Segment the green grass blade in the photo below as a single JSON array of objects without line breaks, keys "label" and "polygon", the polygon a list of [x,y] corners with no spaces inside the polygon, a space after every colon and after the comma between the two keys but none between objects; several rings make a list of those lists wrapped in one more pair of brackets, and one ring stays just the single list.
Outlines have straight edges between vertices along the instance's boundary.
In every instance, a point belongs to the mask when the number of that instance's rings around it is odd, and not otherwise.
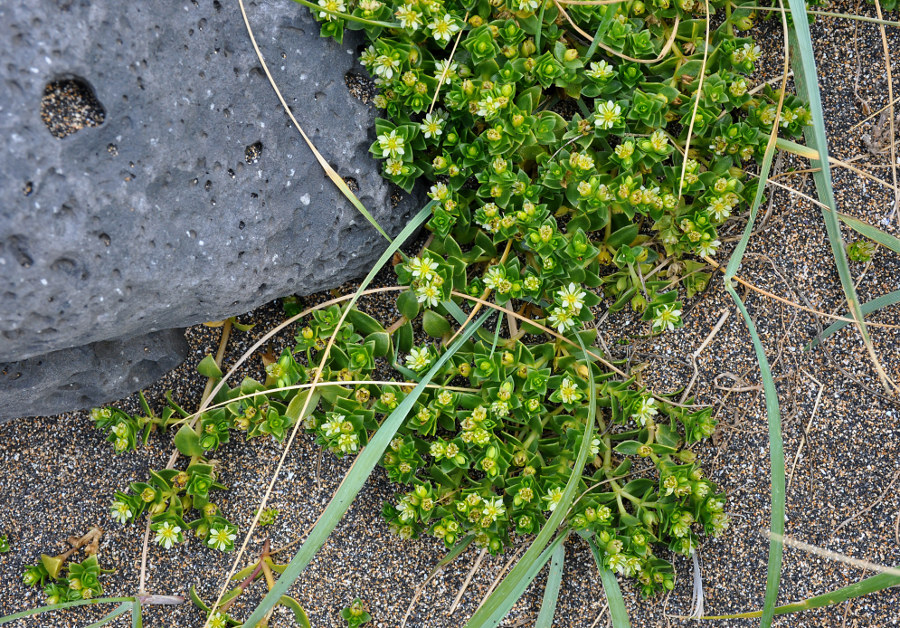
[{"label": "green grass blade", "polygon": [[762,628],[770,628],[780,586],[785,518],[785,469],[780,408],[774,380],[769,363],[755,325],[742,301],[735,290],[733,279],[744,256],[763,195],[775,152],[776,144],[774,134],[770,139],[761,165],[760,180],[751,208],[749,219],[742,236],[729,260],[724,277],[725,288],[737,306],[748,328],[759,367],[764,391],[769,435],[771,488],[771,517],[770,528],[772,535],[769,547],[766,590],[761,624]]},{"label": "green grass blade", "polygon": [[857,219],[847,215],[838,213],[838,218],[854,230],[869,239],[899,254],[900,254],[900,239],[877,228]]},{"label": "green grass blade", "polygon": [[142,628],[142,609],[140,601],[136,600],[132,607],[132,628]]},{"label": "green grass blade", "polygon": [[589,545],[597,567],[606,596],[613,628],[630,628],[630,620],[624,602],[619,585],[614,573],[604,566],[599,548],[596,544],[593,533],[578,533]]},{"label": "green grass blade", "polygon": [[542,27],[544,20],[544,15],[547,3],[545,2],[541,4],[540,11],[538,15],[538,23],[539,25],[535,34],[535,48],[538,55],[541,54],[541,41]]},{"label": "green grass blade", "polygon": [[450,300],[441,302],[441,305],[456,319],[459,324],[463,324],[467,318],[466,315],[460,307],[454,302]]},{"label": "green grass blade", "polygon": [[133,609],[135,603],[131,602],[123,602],[122,604],[104,617],[96,622],[90,624],[85,628],[99,628],[111,622],[119,616],[129,612]]},{"label": "green grass blade", "polygon": [[460,337],[446,350],[412,391],[384,421],[365,448],[359,454],[323,513],[303,544],[291,560],[286,570],[242,626],[249,628],[256,626],[292,585],[327,539],[356,497],[415,403],[433,377],[462,345],[468,340],[493,312],[488,311],[461,333]]},{"label": "green grass blade", "polygon": [[[885,572],[872,576],[854,584],[797,602],[776,607],[774,615],[783,615],[840,604],[849,600],[900,585],[900,574]],[[763,611],[754,611],[745,613],[716,616],[704,616],[703,620],[711,620],[760,617]]]},{"label": "green grass blade", "polygon": [[429,579],[438,573],[442,569],[458,557],[474,540],[475,536],[473,535],[468,535],[459,541],[437,564],[429,574]]},{"label": "green grass blade", "polygon": [[793,56],[794,78],[798,93],[807,99],[812,119],[812,126],[804,132],[807,145],[818,152],[818,160],[812,160],[811,165],[818,168],[814,173],[817,193],[821,202],[832,211],[822,209],[826,231],[850,313],[857,322],[864,343],[883,384],[889,388],[889,381],[879,364],[860,307],[842,239],[833,190],[823,109],[817,77],[815,60],[806,13],[805,0],[788,0],[790,8],[795,16],[790,34],[791,47],[796,52]]},{"label": "green grass blade", "polygon": [[[783,552],[783,541],[779,538],[784,534],[785,516],[785,472],[780,409],[774,380],[768,360],[754,324],[744,304],[731,284],[730,277],[726,276],[726,289],[738,307],[748,327],[761,373],[761,378],[765,395],[768,424],[770,451],[771,499],[772,506],[770,527],[773,537],[770,541],[769,550],[767,584],[761,626],[767,628],[771,626],[780,583]],[[752,226],[752,219],[748,223],[748,227]],[[744,236],[750,235],[748,230]]]},{"label": "green grass blade", "polygon": [[[556,549],[562,545],[566,537],[566,534],[560,534],[549,544],[543,552],[536,556],[534,560],[529,562],[526,568],[521,572],[522,576],[517,578],[511,590],[510,596],[511,600],[509,606],[495,622],[491,623],[481,623],[476,626],[497,626],[499,623],[538,575],[543,567],[549,562]],[[482,605],[482,609],[493,596],[493,595]],[[467,628],[471,625],[472,620],[475,616],[466,625]],[[516,567],[523,563],[520,560]],[[476,613],[480,612],[481,608]]]},{"label": "green grass blade", "polygon": [[76,601],[44,606],[19,612],[0,618],[0,625],[26,617],[47,612],[71,608],[79,606],[112,603],[128,603],[133,602],[135,598],[131,597],[117,597],[113,598],[100,598]]},{"label": "green grass blade", "polygon": [[547,580],[541,604],[540,611],[535,623],[535,628],[552,628],[555,613],[561,585],[565,559],[565,544],[561,542],[553,552]]},{"label": "green grass blade", "polygon": [[[861,311],[867,315],[886,307],[900,303],[900,290],[897,290],[869,301],[861,306]],[[823,331],[819,337],[812,340],[806,348],[807,351],[820,345],[820,341],[832,335],[850,323],[848,321],[838,320]]]},{"label": "green grass blade", "polygon": [[[536,576],[535,565],[542,556],[542,552],[561,525],[572,502],[582,480],[582,474],[590,449],[590,443],[596,417],[596,388],[593,371],[589,362],[588,366],[589,392],[589,413],[585,426],[580,447],[569,478],[560,501],[526,552],[494,592],[484,603],[466,624],[466,628],[493,628],[499,624],[524,591],[528,583]],[[575,334],[583,353],[587,353],[584,343],[579,334]]]},{"label": "green grass blade", "polygon": [[416,214],[392,242],[381,256],[376,262],[372,269],[362,281],[353,297],[344,307],[348,310],[352,308],[358,300],[362,293],[386,264],[391,260],[394,254],[407,239],[411,236],[427,221],[431,214],[435,201],[430,201]]}]

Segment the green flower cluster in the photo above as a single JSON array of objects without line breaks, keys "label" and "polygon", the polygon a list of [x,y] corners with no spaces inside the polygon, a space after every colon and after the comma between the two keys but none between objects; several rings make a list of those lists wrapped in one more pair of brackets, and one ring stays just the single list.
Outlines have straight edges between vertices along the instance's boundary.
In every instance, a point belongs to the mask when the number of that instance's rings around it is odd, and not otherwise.
[{"label": "green flower cluster", "polygon": [[107,440],[113,444],[114,452],[120,454],[137,449],[140,444],[146,444],[151,432],[158,428],[164,429],[169,423],[175,413],[175,407],[166,407],[161,416],[156,416],[148,404],[144,395],[140,393],[140,402],[145,414],[132,416],[119,409],[113,408],[94,408],[91,412],[91,418],[97,428],[107,433]]},{"label": "green flower cluster", "polygon": [[[396,303],[400,318],[390,327],[353,308],[341,326],[339,306],[316,308],[297,331],[295,345],[267,362],[265,382],[246,379],[235,387],[223,386],[194,427],[181,425],[174,443],[190,461],[185,471],[161,471],[116,497],[112,514],[124,523],[148,511],[158,543],[171,548],[192,529],[211,546],[229,550],[236,531],[208,500],[208,490],[221,487],[208,457],[235,433],[283,439],[298,423],[337,456],[356,455],[419,381],[438,364],[473,298],[491,301],[509,313],[492,332],[481,329],[430,375],[431,385],[415,400],[381,461],[390,479],[408,488],[382,509],[389,526],[404,539],[430,533],[450,547],[467,537],[498,553],[521,535],[535,534],[561,504],[570,479],[578,496],[565,513],[564,527],[594,534],[608,568],[637,580],[644,595],[673,588],[673,569],[658,548],[690,555],[703,535],[716,535],[728,526],[723,496],[703,473],[691,448],[716,429],[710,411],[665,400],[586,356],[579,345],[593,346],[595,308],[607,297],[611,311],[630,305],[656,334],[681,326],[680,288],[688,297],[705,288],[710,278],[698,256],[714,256],[721,245],[718,229],[756,194],[756,182],[744,170],[760,158],[772,127],[792,138],[800,135],[810,116],[803,103],[789,95],[777,120],[777,92],[750,86],[761,50],[743,34],[755,17],[747,2],[712,1],[709,9],[724,11],[705,46],[706,4],[691,0],[637,0],[607,5],[575,5],[549,0],[320,0],[316,6],[306,0],[326,35],[341,39],[345,28],[366,30],[369,43],[361,58],[380,90],[375,103],[387,116],[377,121],[371,152],[383,161],[384,175],[408,191],[424,178],[433,206],[428,247],[394,266],[402,291]],[[96,421],[117,448],[131,449],[148,424],[113,411],[97,411]],[[587,465],[577,478],[572,470],[582,446],[591,453]],[[222,374],[208,357],[199,372],[218,381]],[[202,514],[190,524],[182,517],[193,508]],[[382,382],[391,367],[400,381]]]},{"label": "green flower cluster", "polygon": [[[646,281],[660,272],[662,257],[714,256],[721,244],[716,229],[752,198],[757,186],[743,168],[761,157],[775,118],[778,95],[770,88],[753,90],[750,77],[762,53],[751,38],[739,36],[756,17],[745,3],[715,0],[709,10],[724,9],[726,18],[711,34],[704,61],[704,4],[690,0],[633,1],[600,6],[517,0],[462,2],[452,0],[351,1],[336,12],[320,13],[323,35],[341,37],[344,28],[364,29],[371,43],[360,58],[380,89],[374,101],[388,116],[376,121],[376,140],[369,150],[384,161],[384,175],[408,191],[420,177],[434,182],[428,195],[437,202],[429,226],[439,238],[451,236],[464,246],[480,236],[497,247],[511,241],[522,272],[530,270],[551,289],[573,277],[590,287],[613,259],[622,271],[602,284],[619,309],[630,302],[636,311],[659,313],[670,303],[662,296],[678,281]],[[798,137],[811,118],[802,102],[788,95],[778,123],[784,136]],[[681,276],[689,294],[705,287],[708,275],[696,269]],[[639,244],[647,255],[624,270],[619,249]],[[428,284],[421,287],[424,298],[434,302],[438,291]],[[670,328],[667,320],[652,324],[653,332]],[[582,252],[570,250],[579,242]]]},{"label": "green flower cluster", "polygon": [[80,563],[71,562],[67,564],[67,574],[65,578],[60,574],[62,563],[57,557],[42,556],[42,562],[35,565],[26,565],[22,578],[23,582],[29,586],[42,586],[48,605],[92,599],[103,595],[103,588],[99,580],[101,573],[111,573],[112,570],[101,570],[96,555],[91,555]]},{"label": "green flower cluster", "polygon": [[[151,519],[151,529],[155,534],[154,541],[167,550],[184,541],[184,534],[191,530],[210,547],[222,551],[233,550],[237,527],[220,515],[218,506],[209,501],[209,491],[227,488],[216,480],[216,473],[214,465],[204,462],[193,462],[183,471],[168,469],[150,472],[150,482],[132,482],[127,491],[117,493],[110,509],[113,519],[123,524],[136,520],[142,513],[147,512]],[[197,518],[188,522],[183,517],[194,508],[198,512]]]},{"label": "green flower cluster", "polygon": [[349,606],[342,609],[341,616],[345,621],[348,628],[358,628],[372,620],[371,614],[367,611],[365,603],[358,597]]}]

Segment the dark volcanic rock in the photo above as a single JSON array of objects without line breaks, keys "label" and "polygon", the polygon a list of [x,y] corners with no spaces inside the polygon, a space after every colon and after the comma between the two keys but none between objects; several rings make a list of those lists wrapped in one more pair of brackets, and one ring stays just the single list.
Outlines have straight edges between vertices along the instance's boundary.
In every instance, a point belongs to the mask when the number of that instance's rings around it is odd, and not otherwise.
[{"label": "dark volcanic rock", "polygon": [[[17,361],[48,352],[221,319],[291,293],[308,293],[339,284],[368,270],[386,243],[329,181],[283,111],[257,60],[236,4],[195,0],[131,3],[76,0],[15,0],[0,4],[0,38],[4,43],[0,70],[0,270],[0,361]],[[397,233],[419,201],[393,192],[366,151],[372,140],[375,112],[349,94],[344,76],[363,72],[356,62],[359,41],[349,32],[342,46],[321,37],[307,9],[286,0],[247,2],[248,15],[264,55],[289,104],[323,156],[344,177],[355,181],[360,199],[389,233]]]},{"label": "dark volcanic rock", "polygon": [[182,330],[171,329],[125,340],[95,342],[85,346],[62,350],[17,362],[0,365],[0,422],[26,415],[50,415],[62,408],[85,408],[114,400],[158,379],[183,361],[189,349]]}]

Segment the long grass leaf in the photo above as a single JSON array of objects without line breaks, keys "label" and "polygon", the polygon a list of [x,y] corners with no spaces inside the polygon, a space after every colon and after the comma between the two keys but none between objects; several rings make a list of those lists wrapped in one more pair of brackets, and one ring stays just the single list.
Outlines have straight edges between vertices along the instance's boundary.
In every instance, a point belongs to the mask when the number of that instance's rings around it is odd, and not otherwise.
[{"label": "long grass leaf", "polygon": [[[785,514],[785,475],[783,445],[781,430],[781,418],[777,392],[769,363],[755,326],[745,306],[732,285],[732,279],[740,262],[749,239],[758,207],[758,202],[754,202],[746,229],[729,263],[725,277],[726,290],[735,302],[748,328],[759,367],[764,391],[768,421],[770,454],[771,496],[771,516],[770,529],[773,535],[769,546],[768,573],[762,627],[768,628],[771,624],[779,588],[783,550],[783,542],[774,535],[783,535]],[[768,175],[768,171],[771,165],[771,154],[767,154],[763,164],[763,181]]]},{"label": "long grass leaf", "polygon": [[22,611],[0,618],[0,625],[30,616],[43,613],[86,605],[92,605],[110,603],[126,603],[133,602],[135,598],[131,597],[116,597],[114,598],[99,598],[69,602],[44,606],[32,609]]},{"label": "long grass leaf", "polygon": [[900,254],[900,239],[877,228],[853,217],[839,213],[838,216],[840,220],[865,237],[899,254]]},{"label": "long grass leaf", "polygon": [[254,627],[289,589],[325,542],[361,489],[415,403],[435,375],[452,356],[481,326],[492,312],[488,311],[462,333],[455,343],[444,352],[413,390],[384,421],[363,450],[359,454],[316,524],[279,579],[243,625],[246,628]]},{"label": "long grass leaf", "polygon": [[[326,345],[321,363],[323,365],[328,356],[339,329],[346,319],[351,309],[361,296],[377,274],[410,235],[416,231],[430,216],[434,201],[431,201],[407,224],[398,236],[388,247],[367,275],[362,281],[345,306],[334,332]],[[285,445],[280,459],[249,529],[229,571],[212,609],[217,609],[226,590],[227,581],[236,570],[238,564],[245,551],[265,505],[271,494],[287,455],[302,422],[297,421]],[[245,353],[211,393],[209,397],[213,397],[226,380],[249,354]],[[304,416],[313,395],[307,395],[303,406],[297,412],[297,416]],[[315,386],[320,382],[321,370],[317,368],[317,373],[311,383]],[[250,351],[254,350],[266,337],[265,335]],[[210,624],[208,619],[204,623],[204,628]],[[201,404],[201,411],[206,407]],[[269,332],[268,336],[275,332]],[[281,327],[287,323],[282,323]]]},{"label": "long grass leaf", "polygon": [[[769,363],[755,325],[744,304],[735,290],[732,281],[746,249],[762,196],[764,187],[761,183],[751,209],[751,214],[743,235],[729,261],[724,280],[726,290],[735,302],[748,328],[759,367],[764,391],[768,424],[770,453],[771,497],[771,516],[770,529],[773,534],[769,547],[768,572],[762,626],[768,628],[771,624],[779,589],[783,551],[783,541],[773,535],[783,535],[785,515],[785,472],[780,408],[774,380]],[[771,143],[762,163],[761,182],[767,179],[774,153]]]},{"label": "long grass leaf", "polygon": [[[848,586],[800,601],[776,607],[774,614],[779,615],[788,614],[840,604],[849,600],[900,585],[900,576],[890,573],[880,573]],[[760,617],[763,611],[749,612],[729,615],[711,616],[705,616],[701,619],[710,620]]]},{"label": "long grass leaf", "polygon": [[142,628],[142,608],[140,600],[136,600],[132,607],[132,628]]},{"label": "long grass leaf", "polygon": [[134,603],[132,602],[123,602],[122,604],[101,619],[96,622],[90,624],[85,628],[99,628],[108,624],[118,617],[132,610]]},{"label": "long grass leaf", "polygon": [[[550,560],[557,548],[562,545],[566,538],[566,534],[560,534],[532,561],[529,562],[527,566],[522,572],[522,576],[517,578],[511,591],[510,597],[512,601],[501,617],[495,623],[489,624],[478,624],[481,626],[496,626],[520,598],[535,579],[543,568]],[[516,567],[523,562],[520,560]],[[466,628],[470,625],[466,623]]]},{"label": "long grass leaf", "polygon": [[806,143],[818,153],[818,160],[812,160],[813,167],[819,166],[813,174],[820,201],[832,211],[822,210],[827,235],[850,313],[856,321],[868,353],[883,385],[888,390],[897,387],[887,376],[879,361],[867,329],[858,299],[842,239],[833,190],[823,109],[818,82],[814,53],[808,23],[805,12],[805,0],[787,0],[794,15],[793,26],[790,35],[792,47],[796,52],[793,59],[795,83],[799,94],[807,96],[813,125],[805,131]]},{"label": "long grass leaf", "polygon": [[453,317],[459,324],[463,324],[466,319],[466,315],[460,307],[454,302],[450,300],[442,301],[441,304]]},{"label": "long grass leaf", "polygon": [[429,579],[438,573],[442,569],[458,557],[474,540],[475,536],[470,534],[459,541],[437,564],[432,570],[429,575]]},{"label": "long grass leaf", "polygon": [[560,543],[553,553],[539,613],[535,623],[534,628],[552,628],[555,613],[561,585],[565,559],[565,543]]},{"label": "long grass leaf", "polygon": [[[861,306],[861,311],[867,315],[886,307],[900,303],[900,290],[897,290],[869,301]],[[850,321],[839,320],[824,330],[820,336],[812,340],[806,348],[807,351],[820,345],[820,341],[832,335],[847,325]]]},{"label": "long grass leaf", "polygon": [[630,621],[624,602],[619,585],[614,573],[604,566],[600,550],[595,541],[593,533],[585,532],[578,533],[588,543],[596,564],[606,596],[613,628],[631,628]]},{"label": "long grass leaf", "polygon": [[[785,522],[785,503],[786,499],[784,454],[779,401],[771,369],[755,325],[744,304],[735,290],[733,279],[741,263],[747,247],[769,175],[778,140],[777,135],[778,123],[783,105],[784,83],[782,83],[782,96],[777,105],[775,122],[767,144],[760,170],[760,182],[750,208],[750,215],[743,234],[729,260],[724,277],[725,288],[738,308],[748,328],[757,360],[764,392],[767,418],[770,454],[771,502],[770,529],[772,533],[770,540],[767,565],[767,578],[761,624],[761,628],[770,628],[779,592],[783,554],[783,537]],[[787,72],[789,50],[785,49],[785,77]],[[782,14],[782,27],[787,31],[786,17]]]},{"label": "long grass leaf", "polygon": [[[491,595],[468,621],[465,628],[493,628],[499,624],[519,598],[529,582],[533,579],[535,566],[544,549],[562,524],[582,480],[582,474],[590,449],[591,436],[594,428],[596,412],[596,387],[592,366],[589,362],[587,370],[589,389],[589,412],[582,437],[582,442],[561,499],[546,522],[522,557]],[[580,335],[575,334],[583,354],[587,356],[587,350]]]}]

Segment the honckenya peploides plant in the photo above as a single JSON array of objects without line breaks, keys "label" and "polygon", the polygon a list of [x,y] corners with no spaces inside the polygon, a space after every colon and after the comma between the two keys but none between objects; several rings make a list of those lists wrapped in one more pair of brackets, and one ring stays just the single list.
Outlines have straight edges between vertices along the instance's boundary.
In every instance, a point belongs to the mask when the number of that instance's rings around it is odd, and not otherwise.
[{"label": "honckenya peploides plant", "polygon": [[[560,509],[564,526],[593,535],[606,568],[636,579],[644,596],[673,587],[673,568],[659,548],[690,555],[703,534],[718,534],[728,525],[724,497],[704,474],[691,447],[715,430],[710,409],[678,404],[650,393],[591,347],[597,333],[591,325],[604,298],[610,311],[628,307],[643,316],[650,334],[671,331],[682,325],[680,291],[689,298],[709,280],[696,256],[714,256],[721,245],[717,227],[747,206],[757,186],[744,169],[760,160],[776,117],[778,94],[768,87],[751,89],[760,48],[746,35],[755,18],[741,3],[656,0],[601,4],[554,1],[320,1],[316,6],[302,0],[322,23],[322,34],[341,39],[345,28],[364,30],[369,42],[360,59],[377,84],[379,117],[371,152],[383,161],[384,175],[408,191],[421,179],[429,186],[431,236],[424,250],[397,263],[399,320],[381,322],[353,308],[340,326],[342,308],[336,304],[312,310],[296,333],[296,343],[266,365],[266,379],[222,387],[193,429],[182,424],[174,443],[190,462],[182,469],[163,469],[115,496],[111,515],[124,523],[148,514],[156,542],[168,549],[191,534],[218,551],[232,550],[238,531],[210,499],[221,484],[208,456],[235,433],[282,440],[298,421],[337,456],[356,455],[427,372],[432,383],[416,400],[380,460],[392,480],[409,488],[383,507],[386,521],[401,538],[432,534],[450,547],[469,536],[492,552],[500,552],[519,535],[535,534]],[[185,422],[175,405],[163,416],[131,417],[117,410],[96,410],[93,417],[119,451],[130,450],[154,426]],[[502,310],[494,328],[455,346],[452,319],[462,323],[484,307]],[[802,101],[785,96],[779,131],[794,138],[811,119]],[[398,381],[374,381],[377,366],[392,366]],[[719,26],[708,31],[707,9],[725,12]],[[200,368],[204,375],[222,377],[210,359]]]},{"label": "honckenya peploides plant", "polygon": [[[628,625],[614,572],[634,580],[644,596],[674,588],[674,570],[666,555],[695,555],[701,536],[718,534],[729,525],[724,496],[704,474],[693,448],[716,429],[710,409],[651,393],[619,363],[595,347],[597,314],[629,308],[643,319],[648,335],[672,332],[682,325],[682,299],[705,289],[710,278],[700,257],[715,258],[722,246],[718,228],[750,207],[750,223],[725,274],[727,286],[749,326],[766,392],[770,427],[773,537],[765,608],[762,625],[770,625],[777,597],[784,498],[783,458],[774,382],[753,323],[731,284],[763,192],[750,172],[761,161],[760,180],[766,180],[777,136],[796,138],[808,124],[824,139],[819,94],[805,86],[811,104],[753,79],[762,51],[749,35],[757,10],[748,0],[479,0],[299,0],[320,23],[322,35],[342,40],[346,28],[366,33],[360,59],[379,88],[374,104],[381,110],[370,149],[388,178],[406,190],[424,184],[431,201],[396,238],[356,292],[297,313],[295,342],[278,355],[264,354],[265,378],[227,386],[218,359],[204,358],[197,370],[210,380],[201,411],[192,415],[171,401],[158,417],[141,396],[143,415],[104,407],[91,414],[117,453],[134,450],[155,431],[177,426],[174,443],[182,459],[115,494],[109,517],[123,524],[145,519],[156,544],[168,550],[193,538],[218,551],[233,551],[240,532],[214,502],[223,462],[211,458],[234,434],[285,441],[303,427],[336,456],[357,456],[356,463],[288,565],[276,564],[267,540],[254,563],[231,575],[239,584],[209,605],[191,590],[210,627],[241,624],[228,613],[247,588],[262,578],[270,591],[243,625],[265,625],[276,603],[290,608],[298,625],[309,626],[306,613],[286,592],[319,549],[378,461],[402,489],[382,510],[388,526],[403,538],[431,534],[446,544],[450,561],[472,542],[495,554],[526,536],[534,539],[514,568],[469,620],[467,627],[495,626],[553,555],[540,621],[551,621],[568,537],[572,531],[586,539],[597,562],[614,623]],[[378,320],[353,307],[379,268],[396,254],[397,285],[370,292],[398,292],[396,320]],[[69,566],[65,599],[91,600],[99,592],[98,565],[91,559]],[[783,608],[782,613],[823,606],[897,584],[881,573],[853,586]],[[27,569],[26,583],[45,585],[68,556],[60,556]],[[169,603],[176,598],[139,594],[101,621],[131,610],[139,626],[141,603]],[[421,251],[401,254],[400,245],[426,221],[430,234]],[[795,22],[802,64],[814,69],[806,22]],[[373,619],[359,598],[340,613],[350,626]],[[263,500],[252,525],[268,525],[280,514]],[[870,259],[873,247],[860,241],[846,251],[854,261]],[[897,245],[871,227],[852,227],[889,248]],[[799,153],[827,165],[825,142]],[[46,589],[52,603],[65,598],[53,582]],[[845,250],[834,244],[839,271]],[[825,222],[836,230],[834,207]]]}]

